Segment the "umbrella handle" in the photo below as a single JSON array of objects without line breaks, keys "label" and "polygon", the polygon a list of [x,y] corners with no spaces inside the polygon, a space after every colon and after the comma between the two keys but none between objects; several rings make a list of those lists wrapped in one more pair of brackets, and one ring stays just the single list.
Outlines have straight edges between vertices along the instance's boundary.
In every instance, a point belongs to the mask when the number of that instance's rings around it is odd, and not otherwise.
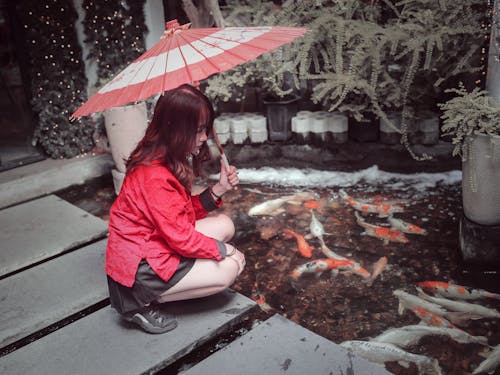
[{"label": "umbrella handle", "polygon": [[[230,165],[227,157],[221,144],[216,131],[215,132],[215,127],[213,127],[212,131],[214,139],[215,142],[219,151],[220,155],[221,158],[227,171],[231,170],[230,169]],[[238,190],[237,187],[234,187],[234,190]]]}]

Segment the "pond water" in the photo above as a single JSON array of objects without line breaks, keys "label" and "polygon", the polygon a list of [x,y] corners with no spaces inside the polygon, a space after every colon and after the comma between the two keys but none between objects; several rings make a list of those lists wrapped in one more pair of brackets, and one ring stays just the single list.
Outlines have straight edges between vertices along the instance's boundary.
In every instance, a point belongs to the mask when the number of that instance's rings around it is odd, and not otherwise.
[{"label": "pond water", "polygon": [[[391,188],[385,180],[378,183],[375,179],[369,183],[361,181],[341,188],[354,199],[371,204],[399,205],[404,211],[393,216],[425,229],[428,235],[406,234],[407,243],[389,242],[364,234],[364,229],[358,224],[354,208],[338,195],[341,187],[331,183],[321,186],[266,185],[253,183],[242,183],[237,191],[227,192],[222,210],[234,220],[237,231],[233,243],[246,254],[247,265],[233,289],[257,301],[261,310],[253,315],[253,320],[261,320],[278,313],[336,343],[348,340],[367,340],[391,328],[420,323],[420,319],[408,309],[398,314],[398,299],[393,293],[397,289],[416,295],[417,283],[426,280],[448,281],[467,286],[500,292],[498,269],[473,269],[461,264],[458,240],[458,223],[462,211],[460,183],[435,182],[427,188],[418,187],[404,181],[391,180]],[[407,351],[437,358],[444,374],[469,374],[484,359],[479,353],[485,348],[478,344],[461,344],[448,338],[439,336],[427,336]],[[355,273],[341,272],[335,275],[329,271],[292,277],[294,269],[315,259],[325,258],[319,238],[310,235],[312,212],[325,230],[324,244],[337,254],[355,261],[369,272],[380,258],[387,257],[387,265],[383,271],[372,283]],[[80,190],[70,189],[61,193],[62,197],[98,216],[107,219],[107,211],[115,196],[108,180],[84,186]],[[489,345],[494,346],[500,343],[499,319],[481,319],[467,322],[459,327],[471,334],[487,337]],[[249,215],[250,209],[262,203],[307,191],[313,196],[296,201],[283,202],[272,215]],[[297,239],[286,235],[287,228],[303,236],[312,249],[311,258],[304,257],[297,249]],[[385,368],[396,374],[418,374],[416,366],[412,365],[407,369],[396,363],[387,363]],[[362,214],[362,220],[388,228],[388,219],[374,214]],[[474,302],[499,310],[500,300],[482,299]]]}]

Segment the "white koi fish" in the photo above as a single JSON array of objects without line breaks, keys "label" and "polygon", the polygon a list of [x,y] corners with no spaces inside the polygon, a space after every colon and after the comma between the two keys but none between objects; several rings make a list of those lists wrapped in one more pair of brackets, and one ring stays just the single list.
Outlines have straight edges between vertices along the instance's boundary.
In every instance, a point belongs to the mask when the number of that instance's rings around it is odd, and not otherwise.
[{"label": "white koi fish", "polygon": [[327,234],[324,229],[323,225],[321,223],[316,217],[313,210],[311,208],[311,216],[310,231],[313,236],[319,239],[320,242],[322,247],[324,246],[326,247],[323,237],[323,236]]},{"label": "white koi fish", "polygon": [[379,217],[387,217],[395,213],[399,213],[403,212],[403,208],[399,206],[395,205],[381,204],[371,204],[358,201],[355,200],[347,194],[344,190],[340,189],[339,192],[340,197],[347,203],[356,210],[367,213],[375,213],[379,215]]},{"label": "white koi fish", "polygon": [[499,365],[500,363],[500,344],[499,344],[489,353],[487,358],[473,371],[473,375],[477,374],[486,373],[493,374]]},{"label": "white koi fish", "polygon": [[284,203],[298,204],[305,200],[314,199],[314,194],[307,192],[301,192],[295,194],[282,197],[270,200],[257,205],[250,208],[249,212],[249,216],[255,216],[264,215],[275,216],[286,211],[283,207]]},{"label": "white koi fish", "polygon": [[422,291],[424,290],[417,288],[420,297],[428,301],[435,303],[444,307],[451,311],[462,312],[468,314],[468,319],[495,318],[500,318],[500,312],[494,309],[483,306],[482,305],[465,302],[451,300],[444,298],[432,297]]},{"label": "white koi fish", "polygon": [[391,228],[400,231],[404,233],[413,234],[426,235],[428,234],[426,230],[418,226],[404,221],[400,219],[396,218],[392,216],[388,216],[387,220],[391,224]]},{"label": "white koi fish", "polygon": [[493,293],[482,289],[474,289],[459,285],[453,284],[448,282],[436,281],[424,281],[417,284],[421,288],[434,292],[448,298],[470,300],[484,298],[489,298],[500,299],[500,294]]},{"label": "white koi fish", "polygon": [[408,348],[418,343],[423,336],[446,336],[459,343],[465,344],[472,343],[488,346],[487,337],[483,336],[473,336],[461,329],[441,327],[418,324],[419,325],[409,325],[398,328],[392,328],[371,339],[370,341],[383,342],[392,344],[402,348]]},{"label": "white koi fish", "polygon": [[419,355],[408,352],[394,345],[388,343],[354,340],[341,342],[340,346],[372,362],[384,365],[387,362],[397,362],[403,367],[408,368],[411,361],[417,366],[419,374],[442,375],[442,372],[437,360],[423,355]]},{"label": "white koi fish", "polygon": [[340,260],[344,260],[347,259],[347,258],[340,255],[335,252],[329,248],[328,248],[324,242],[322,242],[321,245],[321,250],[323,253],[323,254],[329,258]]}]

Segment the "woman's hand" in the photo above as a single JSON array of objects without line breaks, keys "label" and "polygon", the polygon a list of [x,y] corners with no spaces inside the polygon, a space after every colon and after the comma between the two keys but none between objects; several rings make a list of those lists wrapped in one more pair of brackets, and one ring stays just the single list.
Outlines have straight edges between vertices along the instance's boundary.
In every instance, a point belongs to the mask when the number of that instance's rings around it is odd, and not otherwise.
[{"label": "woman's hand", "polygon": [[239,182],[239,178],[235,166],[230,166],[228,171],[225,166],[223,161],[221,159],[221,168],[219,182],[213,186],[212,190],[216,195],[220,197],[226,192],[230,190],[236,189]]}]

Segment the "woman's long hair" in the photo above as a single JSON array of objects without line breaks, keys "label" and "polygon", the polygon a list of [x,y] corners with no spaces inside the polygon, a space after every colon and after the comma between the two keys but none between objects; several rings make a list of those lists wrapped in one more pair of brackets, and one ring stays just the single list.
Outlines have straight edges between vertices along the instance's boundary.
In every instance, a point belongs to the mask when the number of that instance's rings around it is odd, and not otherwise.
[{"label": "woman's long hair", "polygon": [[[200,175],[202,162],[209,160],[209,150],[205,141],[198,155],[190,155],[196,144],[196,136],[200,125],[204,124],[208,137],[211,133],[214,119],[214,110],[208,98],[196,88],[188,84],[184,84],[175,89],[166,91],[157,101],[152,119],[143,138],[139,143],[126,162],[128,174],[141,165],[150,165],[153,161],[158,160],[169,169],[189,193],[195,176]],[[188,160],[192,157],[192,167]]]}]

